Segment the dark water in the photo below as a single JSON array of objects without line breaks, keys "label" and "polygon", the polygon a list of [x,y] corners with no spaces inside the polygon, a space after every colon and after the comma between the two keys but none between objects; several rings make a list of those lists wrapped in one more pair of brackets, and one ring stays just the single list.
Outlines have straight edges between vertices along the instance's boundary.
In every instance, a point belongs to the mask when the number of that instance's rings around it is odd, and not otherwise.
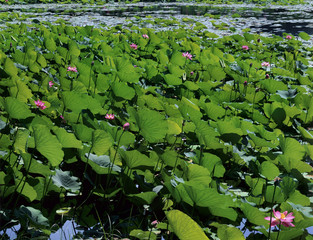
[{"label": "dark water", "polygon": [[[40,21],[48,21],[53,22],[60,18],[63,18],[73,25],[92,25],[96,26],[104,25],[108,27],[119,24],[123,24],[127,25],[126,20],[131,20],[137,16],[143,19],[148,16],[155,18],[161,18],[170,19],[174,17],[181,21],[184,18],[191,18],[202,23],[207,26],[209,31],[220,33],[221,31],[212,26],[211,21],[216,21],[215,24],[225,23],[232,27],[236,28],[239,34],[242,29],[249,28],[254,32],[270,33],[280,35],[285,32],[296,35],[302,31],[313,34],[313,8],[311,4],[281,7],[274,6],[258,7],[254,5],[221,5],[169,3],[159,3],[117,4],[107,4],[103,6],[91,6],[75,4],[62,5],[58,4],[49,4],[17,5],[7,6],[0,8],[0,12],[17,12],[21,14],[29,15],[28,20],[36,19]],[[223,34],[228,31],[223,30]]]}]

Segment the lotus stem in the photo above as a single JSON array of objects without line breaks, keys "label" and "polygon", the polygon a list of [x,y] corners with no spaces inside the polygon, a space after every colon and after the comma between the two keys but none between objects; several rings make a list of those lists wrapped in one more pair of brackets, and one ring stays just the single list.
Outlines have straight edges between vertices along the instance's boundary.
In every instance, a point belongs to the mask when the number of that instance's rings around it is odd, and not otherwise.
[{"label": "lotus stem", "polygon": [[[270,219],[270,221],[269,226],[270,224],[268,238],[266,239],[270,240],[271,226],[273,214],[273,206],[275,205],[272,205]],[[274,189],[272,199],[271,203],[272,202],[273,204],[275,195],[276,189],[276,185],[274,185]]]},{"label": "lotus stem", "polygon": [[111,163],[109,167],[108,178],[106,184],[106,190],[110,184],[110,180],[111,180],[110,178],[111,174],[115,161],[118,149],[119,149],[120,142],[121,138],[123,135],[125,131],[123,130],[121,135],[120,136],[118,141],[117,148],[114,155],[112,165]]}]

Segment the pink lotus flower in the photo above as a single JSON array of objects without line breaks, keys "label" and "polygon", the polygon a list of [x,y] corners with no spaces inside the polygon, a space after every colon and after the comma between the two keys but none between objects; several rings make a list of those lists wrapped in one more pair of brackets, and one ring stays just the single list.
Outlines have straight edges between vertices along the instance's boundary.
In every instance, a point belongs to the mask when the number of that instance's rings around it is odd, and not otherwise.
[{"label": "pink lotus flower", "polygon": [[261,66],[262,65],[264,67],[269,67],[270,65],[270,63],[268,62],[262,62]]},{"label": "pink lotus flower", "polygon": [[151,225],[155,225],[159,224],[158,220],[155,220],[151,222]]},{"label": "pink lotus flower", "polygon": [[271,221],[271,227],[276,227],[274,226],[279,225],[281,224],[286,227],[293,227],[296,225],[292,224],[292,222],[295,217],[294,217],[292,212],[288,214],[288,211],[281,213],[279,211],[275,211],[273,208],[274,217],[271,218],[270,216],[263,218],[266,220]]},{"label": "pink lotus flower", "polygon": [[49,87],[51,88],[54,84],[52,81],[49,81]]},{"label": "pink lotus flower", "polygon": [[192,55],[188,52],[184,52],[186,53],[182,53],[182,56],[187,58],[191,60],[192,60]]},{"label": "pink lotus flower", "polygon": [[44,110],[46,108],[45,103],[39,100],[35,101],[34,101],[37,107],[38,107],[42,110]]},{"label": "pink lotus flower", "polygon": [[129,129],[130,124],[128,122],[123,125],[123,130],[126,131]]},{"label": "pink lotus flower", "polygon": [[249,47],[247,45],[243,45],[242,48],[244,50],[249,50]]},{"label": "pink lotus flower", "polygon": [[130,47],[135,50],[137,50],[138,46],[136,44],[132,43],[131,45],[130,43]]},{"label": "pink lotus flower", "polygon": [[142,37],[148,39],[149,39],[149,36],[147,34],[143,34]]},{"label": "pink lotus flower", "polygon": [[106,114],[105,118],[110,120],[114,120],[115,117],[114,114]]},{"label": "pink lotus flower", "polygon": [[290,40],[291,38],[292,40],[292,36],[288,35],[287,34],[286,39]]},{"label": "pink lotus flower", "polygon": [[77,68],[76,67],[72,67],[70,65],[67,69],[67,71],[77,72]]}]

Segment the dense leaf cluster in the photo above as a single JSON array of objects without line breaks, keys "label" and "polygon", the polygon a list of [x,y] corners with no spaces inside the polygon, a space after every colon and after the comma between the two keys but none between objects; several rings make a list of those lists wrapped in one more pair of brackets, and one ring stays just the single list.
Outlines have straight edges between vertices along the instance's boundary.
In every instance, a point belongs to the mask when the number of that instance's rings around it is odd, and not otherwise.
[{"label": "dense leaf cluster", "polygon": [[[288,39],[276,36],[267,38],[248,33],[218,38],[214,34],[183,29],[159,32],[149,29],[133,27],[130,31],[118,26],[107,31],[90,27],[74,27],[66,25],[12,24],[1,33],[0,54],[0,163],[1,231],[20,222],[22,229],[18,234],[33,237],[40,233],[50,235],[54,223],[62,223],[57,210],[67,207],[71,209],[69,217],[74,217],[78,224],[89,229],[85,235],[113,237],[118,232],[119,236],[143,239],[172,238],[174,233],[181,239],[244,239],[242,232],[236,228],[246,218],[245,229],[251,231],[250,237],[270,235],[274,239],[311,238],[305,229],[313,225],[312,204],[312,172],[313,138],[311,128],[313,113],[312,83],[313,68],[309,66],[310,49],[294,38]],[[294,228],[281,227],[281,231],[268,232],[269,224],[264,218],[270,215],[273,209],[295,213]],[[35,104],[39,99],[46,108],[42,109]],[[128,131],[121,126],[127,122],[131,125]],[[105,119],[106,114],[114,114],[115,119]],[[301,32],[300,37],[308,41],[309,36]],[[157,219],[158,225],[152,224]],[[28,226],[36,227],[36,231]]]}]

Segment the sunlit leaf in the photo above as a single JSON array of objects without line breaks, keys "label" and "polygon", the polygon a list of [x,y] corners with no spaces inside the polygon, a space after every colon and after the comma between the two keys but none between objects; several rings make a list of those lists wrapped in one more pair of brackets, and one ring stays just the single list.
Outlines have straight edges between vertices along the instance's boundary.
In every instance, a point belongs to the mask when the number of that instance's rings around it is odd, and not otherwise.
[{"label": "sunlit leaf", "polygon": [[191,240],[189,239],[198,240],[208,240],[208,238],[200,227],[194,220],[184,213],[178,210],[172,210],[168,212],[167,211],[166,215],[169,221],[169,223],[173,230],[180,240]]},{"label": "sunlit leaf", "polygon": [[57,137],[51,134],[49,128],[43,125],[37,125],[33,127],[34,129],[34,136],[36,147],[37,150],[44,156],[48,159],[51,165],[55,167],[59,165],[62,161],[64,156],[64,152],[62,151],[62,147],[61,143],[57,140]]}]

